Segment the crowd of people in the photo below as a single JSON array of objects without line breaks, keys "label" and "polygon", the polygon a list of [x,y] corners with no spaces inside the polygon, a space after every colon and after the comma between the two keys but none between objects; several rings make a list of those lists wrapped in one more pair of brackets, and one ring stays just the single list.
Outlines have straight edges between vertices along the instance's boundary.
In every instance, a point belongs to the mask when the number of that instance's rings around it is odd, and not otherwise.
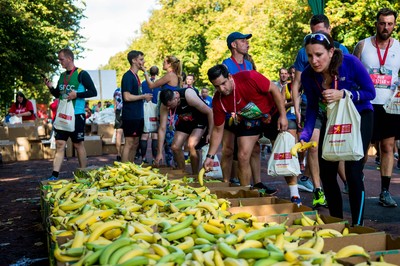
[{"label": "crowd of people", "polygon": [[[305,36],[303,46],[298,52],[295,62],[279,69],[279,79],[276,83],[256,71],[256,66],[249,53],[251,35],[234,32],[227,36],[227,46],[231,53],[230,57],[209,69],[207,75],[215,90],[212,98],[208,88],[196,89],[194,74],[183,75],[181,61],[175,56],[166,56],[163,63],[164,75],[159,77],[159,69],[154,65],[147,72],[144,53],[133,49],[126,55],[130,67],[122,77],[121,87],[114,92],[114,103],[108,103],[115,109],[117,160],[124,162],[133,161],[137,154],[146,162],[147,142],[151,139],[152,162],[156,165],[164,164],[181,169],[185,168],[185,152],[187,152],[193,173],[197,174],[202,166],[209,172],[213,169],[215,157],[221,148],[221,165],[224,181],[256,188],[272,195],[278,191],[261,181],[261,138],[267,138],[272,145],[280,132],[287,131],[301,144],[315,140],[319,145],[299,154],[299,163],[302,174],[298,176],[285,176],[292,202],[301,205],[300,190],[313,193],[313,208],[326,207],[332,216],[343,218],[343,202],[337,174],[344,185],[343,192],[349,194],[350,205],[353,225],[362,225],[365,205],[364,168],[371,142],[379,148],[381,183],[380,205],[395,208],[397,204],[390,194],[389,189],[393,169],[395,144],[400,136],[400,114],[387,114],[383,106],[398,88],[398,78],[400,66],[400,42],[391,36],[396,25],[397,11],[384,8],[377,12],[375,26],[375,35],[360,41],[351,55],[346,47],[332,39],[330,22],[325,15],[314,15],[310,21],[311,33]],[[86,155],[83,144],[84,137],[85,99],[96,95],[94,84],[87,72],[75,67],[73,53],[67,48],[59,52],[60,65],[67,70],[61,76],[56,88],[52,87],[49,81],[44,80],[55,98],[73,100],[75,113],[75,130],[71,132],[55,129],[57,149],[51,179],[57,179],[63,159],[66,140],[70,137],[77,151],[80,167],[86,167]],[[360,116],[360,128],[364,157],[358,160],[330,161],[322,157],[323,142],[327,132],[327,105],[338,102],[345,97],[350,97]],[[146,133],[144,105],[147,101],[157,105],[158,129]],[[32,112],[23,95],[18,93],[15,106],[10,111],[10,115],[20,116],[25,120],[32,116]],[[206,143],[210,144],[205,158],[201,158],[199,151]],[[122,150],[122,137],[124,137],[124,146]]]}]

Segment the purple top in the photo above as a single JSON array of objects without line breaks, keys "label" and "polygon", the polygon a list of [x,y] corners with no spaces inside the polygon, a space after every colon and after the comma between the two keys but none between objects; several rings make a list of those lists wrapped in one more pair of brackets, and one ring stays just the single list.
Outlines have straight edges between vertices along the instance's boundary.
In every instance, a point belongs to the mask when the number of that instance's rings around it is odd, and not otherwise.
[{"label": "purple top", "polygon": [[[345,89],[351,92],[353,98],[353,102],[359,113],[364,110],[373,110],[372,104],[369,102],[375,98],[376,92],[374,86],[368,73],[358,58],[350,54],[343,54],[343,62],[339,68],[338,85],[339,90]],[[317,73],[308,65],[301,76],[301,82],[304,88],[307,99],[306,119],[304,128],[299,139],[308,142],[310,139],[313,132],[320,104],[322,104],[322,95],[321,90],[323,90],[322,86],[323,78],[321,73]],[[332,82],[332,88],[334,88],[334,82]]]}]

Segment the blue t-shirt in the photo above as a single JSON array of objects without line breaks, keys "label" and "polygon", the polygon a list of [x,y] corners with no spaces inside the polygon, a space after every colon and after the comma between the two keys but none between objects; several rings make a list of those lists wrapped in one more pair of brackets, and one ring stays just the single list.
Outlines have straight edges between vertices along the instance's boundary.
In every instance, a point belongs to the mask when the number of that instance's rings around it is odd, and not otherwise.
[{"label": "blue t-shirt", "polygon": [[202,99],[211,109],[212,107],[212,97],[208,95],[205,99],[203,97]]},{"label": "blue t-shirt", "polygon": [[[142,83],[142,93],[144,94],[149,93],[153,95],[152,102],[156,104],[157,104],[158,100],[158,95],[161,89],[160,87],[152,89],[150,89],[146,80],[145,79]],[[150,79],[153,83],[155,79],[151,78]]]},{"label": "blue t-shirt", "polygon": [[[350,91],[353,96],[353,102],[359,113],[360,111],[367,110],[374,110],[370,101],[374,99],[376,94],[374,86],[368,72],[358,58],[350,54],[344,54],[342,63],[339,68],[338,83],[337,87],[340,91],[344,89]],[[317,73],[308,65],[305,70],[302,72],[301,79],[308,102],[307,104],[305,125],[300,137],[300,139],[308,142],[311,138],[314,128],[318,111],[320,108],[322,97],[322,87],[323,77],[321,73]],[[334,81],[332,85],[334,87]]]},{"label": "blue t-shirt", "polygon": [[[123,96],[122,119],[126,120],[144,119],[143,104],[143,100],[131,101],[126,101]],[[136,75],[134,75],[130,69],[123,75],[121,83],[121,87],[122,97],[124,94],[124,92],[128,92],[133,95],[141,95],[140,86],[140,80],[138,80]]]},{"label": "blue t-shirt", "polygon": [[235,62],[231,59],[233,58],[228,58],[224,60],[223,60],[222,64],[226,65],[231,75],[235,74],[242,71],[248,71],[253,70],[252,64],[248,60],[244,60],[244,64],[235,64]]}]

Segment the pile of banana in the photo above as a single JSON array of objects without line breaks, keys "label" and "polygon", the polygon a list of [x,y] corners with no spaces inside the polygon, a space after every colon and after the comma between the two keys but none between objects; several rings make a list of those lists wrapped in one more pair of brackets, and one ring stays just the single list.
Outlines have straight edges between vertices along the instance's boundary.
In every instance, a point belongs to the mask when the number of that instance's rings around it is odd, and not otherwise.
[{"label": "pile of banana", "polygon": [[169,180],[166,175],[160,175],[156,169],[146,168],[130,163],[117,163],[113,165],[85,172],[76,172],[74,179],[49,182],[46,186],[45,201],[50,213],[48,218],[50,236],[55,246],[54,251],[55,259],[68,265],[229,265],[339,265],[337,259],[355,255],[362,256],[368,260],[369,256],[362,247],[353,245],[336,252],[323,253],[324,237],[338,236],[346,233],[328,231],[316,231],[296,229],[291,235],[284,224],[258,222],[257,218],[246,212],[233,214],[228,211],[229,201],[217,198],[204,186],[197,188],[187,186],[180,180]]}]

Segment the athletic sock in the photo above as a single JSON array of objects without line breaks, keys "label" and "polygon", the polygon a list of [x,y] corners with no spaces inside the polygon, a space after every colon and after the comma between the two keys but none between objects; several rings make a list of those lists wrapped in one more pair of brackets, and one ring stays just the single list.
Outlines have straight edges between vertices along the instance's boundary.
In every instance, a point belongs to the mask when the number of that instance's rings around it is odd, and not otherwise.
[{"label": "athletic sock", "polygon": [[384,191],[388,191],[389,189],[391,177],[389,176],[381,176],[381,190]]},{"label": "athletic sock", "polygon": [[147,140],[140,140],[140,145],[141,155],[142,159],[144,159],[146,155],[147,147]]},{"label": "athletic sock", "polygon": [[158,140],[154,139],[152,141],[152,152],[153,158],[156,158],[157,154]]},{"label": "athletic sock", "polygon": [[59,172],[57,171],[53,171],[52,173],[52,177],[53,176],[57,178],[59,177]]},{"label": "athletic sock", "polygon": [[298,187],[297,183],[296,185],[289,185],[290,192],[290,196],[293,197],[295,196],[296,197],[300,198]]}]

